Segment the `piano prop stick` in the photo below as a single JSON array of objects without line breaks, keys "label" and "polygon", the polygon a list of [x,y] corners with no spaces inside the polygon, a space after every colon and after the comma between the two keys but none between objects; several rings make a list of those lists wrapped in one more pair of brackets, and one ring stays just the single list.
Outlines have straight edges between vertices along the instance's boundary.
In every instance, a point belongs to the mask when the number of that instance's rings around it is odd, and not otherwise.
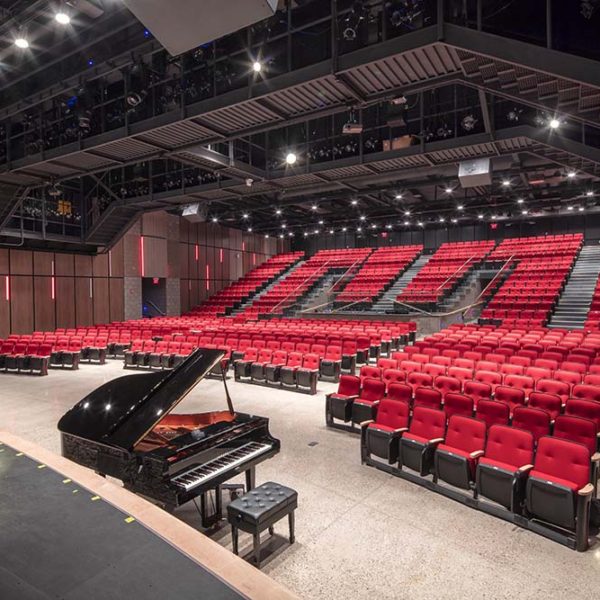
[{"label": "piano prop stick", "polygon": [[269,434],[268,418],[235,412],[223,377],[228,410],[191,414],[172,414],[173,410],[226,354],[223,350],[197,349],[173,370],[120,377],[102,385],[80,401],[61,418],[58,425],[61,435],[63,456],[100,474],[120,479],[126,488],[157,503],[168,512],[214,489],[217,494],[220,484],[245,472],[247,491],[255,486],[254,475],[256,465],[280,452],[280,441]]}]

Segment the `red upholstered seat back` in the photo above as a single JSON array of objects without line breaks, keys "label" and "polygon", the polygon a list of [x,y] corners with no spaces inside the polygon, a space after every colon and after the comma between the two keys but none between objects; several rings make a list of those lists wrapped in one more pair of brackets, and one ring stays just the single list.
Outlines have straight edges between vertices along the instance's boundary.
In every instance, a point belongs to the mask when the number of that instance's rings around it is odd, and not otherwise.
[{"label": "red upholstered seat back", "polygon": [[592,400],[600,403],[600,387],[592,385],[582,384],[573,386],[572,397],[582,399]]},{"label": "red upholstered seat back", "polygon": [[590,454],[586,446],[578,443],[554,437],[545,436],[539,439],[535,460],[535,470],[551,476],[573,482],[580,488],[585,486],[590,480]]},{"label": "red upholstered seat back", "polygon": [[330,360],[337,361],[342,359],[342,346],[332,345],[327,347],[325,354],[325,359]]},{"label": "red upholstered seat back", "polygon": [[577,416],[594,421],[599,431],[600,431],[600,403],[588,400],[580,399],[569,399],[565,406],[565,414],[568,415]]},{"label": "red upholstered seat back", "polygon": [[258,356],[258,349],[254,348],[248,348],[245,352],[243,358],[244,361],[256,361]]},{"label": "red upholstered seat back", "polygon": [[527,431],[501,425],[493,425],[489,430],[485,450],[485,457],[509,464],[517,468],[528,464],[532,464],[534,448],[534,439],[532,434]]},{"label": "red upholstered seat back", "polygon": [[556,418],[554,425],[553,433],[554,437],[566,439],[585,445],[588,449],[590,454],[594,454],[597,448],[597,428],[594,422],[588,419],[575,416],[561,415]]},{"label": "red upholstered seat back", "polygon": [[300,352],[290,352],[288,355],[288,359],[287,366],[290,367],[300,367],[302,364],[303,354]]},{"label": "red upholstered seat back", "polygon": [[392,359],[386,358],[380,358],[377,362],[377,366],[383,370],[388,369],[396,369],[398,365],[397,361]]},{"label": "red upholstered seat back", "polygon": [[446,417],[443,411],[437,410],[422,406],[415,406],[409,430],[411,433],[427,439],[443,438],[445,434],[445,427]]},{"label": "red upholstered seat back", "polygon": [[530,431],[536,441],[543,436],[550,434],[550,415],[545,411],[537,408],[521,407],[519,406],[514,409],[512,422],[512,426],[518,428]]},{"label": "red upholstered seat back", "polygon": [[411,399],[412,395],[412,391],[411,387],[403,383],[398,382],[389,384],[387,393],[387,397],[392,400],[398,401],[405,402],[409,403]]},{"label": "red upholstered seat back", "polygon": [[503,402],[495,400],[490,400],[482,399],[477,403],[476,418],[484,421],[487,425],[489,427],[495,424],[504,425],[508,425],[510,414],[510,409],[509,405]]},{"label": "red upholstered seat back", "polygon": [[264,349],[261,349],[259,353],[258,352],[257,362],[262,363],[266,363],[271,361],[273,355],[272,350],[266,348],[262,348]]},{"label": "red upholstered seat back", "polygon": [[442,395],[439,391],[434,389],[421,387],[417,387],[414,392],[414,400],[415,406],[419,405],[423,405],[438,409],[441,407]]},{"label": "red upholstered seat back", "polygon": [[380,379],[382,371],[379,367],[366,365],[360,368],[360,376],[363,381],[367,378],[371,378]]},{"label": "red upholstered seat back", "polygon": [[302,368],[312,370],[317,370],[319,367],[319,356],[313,353],[304,355],[303,363],[302,364]]},{"label": "red upholstered seat back", "polygon": [[448,418],[456,414],[467,416],[472,416],[474,404],[472,398],[463,394],[451,392],[447,392],[444,397],[444,410]]},{"label": "red upholstered seat back", "polygon": [[276,350],[273,354],[272,361],[271,359],[271,364],[276,365],[285,365],[287,362],[288,353],[286,351],[280,350]]},{"label": "red upholstered seat back", "polygon": [[363,388],[361,394],[361,399],[370,401],[372,402],[377,401],[383,398],[385,393],[385,385],[382,380],[370,378],[366,378],[363,382]]},{"label": "red upholstered seat back", "polygon": [[409,403],[387,399],[383,399],[380,403],[377,412],[376,423],[395,429],[404,428],[408,426],[409,418]]},{"label": "red upholstered seat back", "polygon": [[445,443],[447,445],[470,453],[479,450],[483,450],[485,446],[486,434],[486,424],[482,421],[472,418],[459,415],[454,415],[449,420]]},{"label": "red upholstered seat back", "polygon": [[339,382],[338,390],[337,394],[348,396],[354,396],[359,395],[360,391],[360,378],[356,376],[352,375],[341,375]]}]

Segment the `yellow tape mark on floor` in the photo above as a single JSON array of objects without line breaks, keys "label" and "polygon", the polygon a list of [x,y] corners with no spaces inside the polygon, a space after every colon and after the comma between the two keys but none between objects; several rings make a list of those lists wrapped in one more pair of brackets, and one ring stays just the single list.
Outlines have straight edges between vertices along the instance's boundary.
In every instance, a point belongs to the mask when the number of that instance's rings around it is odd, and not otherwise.
[{"label": "yellow tape mark on floor", "polygon": [[63,484],[67,484],[71,482],[73,480],[66,478],[68,479],[64,479],[62,482]]},{"label": "yellow tape mark on floor", "polygon": [[42,469],[46,468],[46,465],[45,464],[41,464],[37,466],[38,469]]},{"label": "yellow tape mark on floor", "polygon": [[19,452],[15,455],[18,457],[23,456],[24,453],[23,452]]},{"label": "yellow tape mark on floor", "polygon": [[91,496],[91,501],[97,501],[101,499],[100,496],[93,496],[92,498]]},{"label": "yellow tape mark on floor", "polygon": [[123,520],[128,524],[129,524],[135,521],[135,518],[131,516],[128,517]]},{"label": "yellow tape mark on floor", "polygon": [[78,493],[79,490],[77,489],[73,489],[75,490],[72,490],[73,495],[74,494]]}]

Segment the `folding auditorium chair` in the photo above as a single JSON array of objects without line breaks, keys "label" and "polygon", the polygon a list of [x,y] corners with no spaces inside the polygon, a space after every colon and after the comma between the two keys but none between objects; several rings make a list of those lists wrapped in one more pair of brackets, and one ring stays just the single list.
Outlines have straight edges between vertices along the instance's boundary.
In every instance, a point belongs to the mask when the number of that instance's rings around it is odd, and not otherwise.
[{"label": "folding auditorium chair", "polygon": [[548,393],[556,395],[561,398],[561,402],[565,403],[571,395],[571,388],[570,384],[552,379],[539,379],[536,385],[536,391]]},{"label": "folding auditorium chair", "polygon": [[424,373],[418,372],[411,372],[407,374],[406,383],[410,385],[413,390],[413,396],[416,390],[416,389],[421,387],[426,388],[431,388],[433,384],[433,380],[431,376]]},{"label": "folding auditorium chair", "polygon": [[458,415],[454,415],[449,419],[448,426],[444,442],[437,446],[434,457],[434,483],[439,479],[456,487],[467,489],[471,489],[475,481],[477,460],[484,452],[486,440],[486,424],[474,418]]},{"label": "folding auditorium chair", "polygon": [[572,397],[578,399],[582,399],[600,402],[600,387],[592,385],[582,384],[578,384],[573,387],[572,393]]},{"label": "folding auditorium chair", "polygon": [[382,375],[382,370],[380,367],[369,365],[365,365],[360,368],[359,375],[362,383],[367,378],[381,379]]},{"label": "folding auditorium chair", "polygon": [[590,454],[588,448],[582,444],[548,436],[539,439],[533,468],[527,481],[526,494],[526,508],[528,517],[539,519],[552,525],[572,531],[574,535],[573,544],[578,551],[585,551],[588,547],[590,501],[593,493],[593,486],[590,481]]},{"label": "folding auditorium chair", "polygon": [[534,445],[533,435],[527,431],[501,425],[494,425],[489,428],[484,454],[478,460],[476,475],[476,495],[482,496],[499,504],[516,514],[521,514],[527,476],[533,467]]},{"label": "folding auditorium chair", "polygon": [[387,387],[387,398],[391,400],[397,401],[404,402],[410,405],[412,400],[412,388],[408,385],[404,383],[400,382],[390,383]]},{"label": "folding auditorium chair", "polygon": [[395,360],[391,358],[381,358],[377,361],[376,366],[382,370],[382,371],[386,369],[394,369],[398,368],[398,361]]},{"label": "folding auditorium chair", "polygon": [[349,373],[353,375],[356,369],[357,345],[355,340],[351,340],[343,339],[342,344],[342,358],[341,371],[345,373]]},{"label": "folding auditorium chair", "polygon": [[383,399],[385,394],[385,385],[383,381],[379,379],[368,378],[363,381],[361,391],[359,397],[355,399],[352,405],[352,423],[359,424],[370,419],[375,419],[378,405],[381,399]]},{"label": "folding auditorium chair", "polygon": [[173,368],[178,367],[194,350],[194,344],[186,342],[182,342],[179,351],[174,354],[171,358],[171,364]]},{"label": "folding auditorium chair", "polygon": [[270,384],[275,384],[279,385],[280,381],[280,371],[281,367],[287,364],[288,356],[288,352],[284,350],[277,350],[273,352],[273,357],[270,363],[265,366],[265,383]]},{"label": "folding auditorium chair", "polygon": [[340,378],[337,392],[331,393],[326,395],[326,424],[329,426],[335,426],[334,419],[342,420],[346,423],[351,422],[352,412],[352,403],[359,397],[361,385],[360,378],[354,375],[342,374]]},{"label": "folding auditorium chair", "polygon": [[163,354],[167,353],[169,342],[165,341],[158,341],[153,351],[149,354],[148,361],[148,366],[151,368],[161,368],[162,366],[161,360]]},{"label": "folding auditorium chair", "polygon": [[335,345],[328,345],[324,355],[320,362],[320,377],[323,379],[330,380],[336,382],[339,380],[342,366],[342,347]]},{"label": "folding auditorium chair", "polygon": [[473,379],[473,368],[468,368],[456,366],[453,366],[448,369],[448,376],[457,379],[461,383],[461,387],[464,387],[465,382]]},{"label": "folding auditorium chair", "polygon": [[413,405],[416,406],[424,406],[438,410],[442,408],[442,394],[440,391],[430,388],[418,387],[414,389],[413,398],[414,396]]},{"label": "folding auditorium chair", "polygon": [[473,399],[475,408],[477,407],[479,401],[483,399],[491,399],[492,395],[492,389],[489,384],[475,381],[465,381],[463,384],[463,393]]},{"label": "folding auditorium chair", "polygon": [[472,417],[474,405],[473,399],[461,393],[447,392],[444,396],[444,400],[443,409],[448,419],[452,416],[456,414],[464,416]]},{"label": "folding auditorium chair", "polygon": [[242,359],[238,360],[234,363],[234,377],[236,381],[240,381],[244,379],[249,379],[251,376],[251,368],[253,363],[257,361],[259,351],[253,347],[248,347],[245,352]]},{"label": "folding auditorium chair", "polygon": [[595,422],[589,419],[576,416],[566,415],[559,415],[554,424],[552,436],[558,438],[565,439],[582,444],[587,448],[590,454],[591,466],[591,481],[596,489],[598,473],[598,465],[600,462],[600,454],[598,451],[598,429]]},{"label": "folding auditorium chair", "polygon": [[513,412],[512,419],[512,426],[516,428],[523,429],[532,433],[536,444],[540,438],[550,434],[551,422],[550,415],[545,411],[540,409],[521,406],[516,406]]},{"label": "folding auditorium chair", "polygon": [[433,384],[433,388],[441,392],[444,398],[445,398],[447,394],[452,393],[456,394],[460,393],[462,389],[462,385],[460,380],[450,376],[441,375],[435,378]]},{"label": "folding auditorium chair", "polygon": [[31,373],[37,372],[40,376],[44,376],[48,374],[48,368],[50,356],[52,352],[52,344],[46,343],[41,343],[37,351],[29,355],[29,369]]},{"label": "folding auditorium chair", "polygon": [[401,436],[408,428],[410,408],[408,403],[387,399],[381,399],[375,419],[361,423],[361,462],[364,463],[374,455],[385,460],[391,465],[397,463],[399,452],[399,440]]},{"label": "folding auditorium chair", "polygon": [[562,402],[560,397],[554,394],[550,394],[545,392],[539,392],[535,391],[530,394],[528,401],[528,406],[532,408],[538,408],[544,410],[549,413],[552,423],[560,415],[562,407]]},{"label": "folding auditorium chair", "polygon": [[430,474],[433,461],[433,454],[438,444],[444,441],[446,425],[445,412],[421,406],[414,408],[408,432],[404,433],[400,440],[400,459],[399,464],[400,468],[407,467],[423,476]]},{"label": "folding auditorium chair", "polygon": [[434,380],[438,377],[446,375],[446,368],[442,366],[431,363],[425,363],[422,368],[422,372],[431,376]]},{"label": "folding auditorium chair", "polygon": [[18,341],[13,347],[10,354],[6,355],[5,360],[4,367],[7,372],[18,372],[19,364],[26,355],[27,349],[27,342]]},{"label": "folding auditorium chair", "polygon": [[382,378],[386,386],[386,394],[389,390],[389,386],[393,383],[404,383],[406,379],[406,375],[402,370],[391,368],[383,369]]},{"label": "folding auditorium chair", "polygon": [[[577,416],[588,419],[594,422],[599,432],[600,432],[600,403],[588,400],[571,398],[565,405],[565,415]],[[600,446],[600,439],[599,441],[599,448]]]},{"label": "folding auditorium chair", "polygon": [[302,365],[296,370],[296,383],[299,391],[305,391],[313,395],[317,392],[317,384],[319,372],[319,362],[320,360],[318,354],[308,354],[304,355]]},{"label": "folding auditorium chair", "polygon": [[511,415],[516,406],[525,406],[526,400],[524,391],[520,389],[503,386],[497,386],[494,397],[495,401],[499,401],[508,405]]},{"label": "folding auditorium chair", "polygon": [[181,346],[181,342],[177,341],[169,341],[168,344],[167,350],[161,355],[160,362],[162,368],[172,368],[175,355],[180,353]]},{"label": "folding auditorium chair", "polygon": [[252,362],[250,369],[250,377],[252,382],[263,382],[266,378],[266,366],[272,362],[273,356],[273,351],[266,347],[259,350],[256,361]]},{"label": "folding auditorium chair", "polygon": [[138,352],[136,354],[135,362],[137,367],[144,367],[148,366],[148,362],[150,354],[154,351],[156,343],[151,339],[146,339],[143,343],[142,349]]},{"label": "folding auditorium chair", "polygon": [[508,425],[510,417],[510,409],[509,405],[503,402],[495,400],[489,400],[483,399],[478,402],[476,410],[476,418],[485,422],[488,428],[495,424],[502,425]]},{"label": "folding auditorium chair", "polygon": [[303,354],[298,351],[288,353],[288,360],[286,365],[281,367],[280,372],[280,385],[285,388],[297,387],[297,383],[296,379],[297,371],[302,365],[303,358]]}]

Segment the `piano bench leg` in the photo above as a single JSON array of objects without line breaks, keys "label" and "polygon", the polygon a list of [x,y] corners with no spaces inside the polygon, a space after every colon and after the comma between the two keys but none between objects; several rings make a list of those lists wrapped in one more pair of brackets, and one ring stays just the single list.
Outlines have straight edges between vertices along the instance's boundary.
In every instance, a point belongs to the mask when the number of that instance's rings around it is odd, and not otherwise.
[{"label": "piano bench leg", "polygon": [[232,525],[232,539],[233,553],[238,556],[238,541],[239,535],[238,528]]},{"label": "piano bench leg", "polygon": [[289,532],[290,534],[289,539],[291,545],[295,542],[295,511],[293,510],[289,513],[288,517],[289,525]]},{"label": "piano bench leg", "polygon": [[260,534],[257,530],[253,534],[253,547],[256,565],[259,570],[260,568]]}]

